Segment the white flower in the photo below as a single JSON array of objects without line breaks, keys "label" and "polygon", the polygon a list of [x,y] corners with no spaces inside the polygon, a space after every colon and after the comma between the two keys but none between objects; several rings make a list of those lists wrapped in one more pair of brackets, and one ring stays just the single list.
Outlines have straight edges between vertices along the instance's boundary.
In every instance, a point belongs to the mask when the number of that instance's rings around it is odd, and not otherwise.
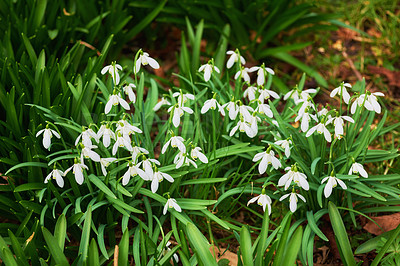
[{"label": "white flower", "polygon": [[136,102],[136,96],[134,92],[133,93],[133,88],[136,88],[135,84],[131,83],[130,84],[126,86],[125,85],[123,89],[125,94],[127,94],[130,101],[134,103]]},{"label": "white flower", "polygon": [[[158,260],[162,259],[160,258],[164,256],[170,251],[171,251],[171,248],[168,247],[171,245],[171,242],[168,241],[164,249],[162,250],[158,259]],[[174,252],[173,257],[176,263],[179,263],[179,256],[175,253]]]},{"label": "white flower", "polygon": [[279,200],[280,201],[284,200],[285,199],[289,196],[290,196],[289,201],[290,209],[293,214],[296,211],[297,207],[297,203],[298,199],[297,196],[305,202],[306,202],[306,199],[301,195],[297,193],[293,192],[287,194],[282,196]]},{"label": "white flower", "polygon": [[244,92],[243,97],[248,97],[248,98],[250,101],[255,100],[255,95],[258,90],[257,87],[253,86],[249,86]]},{"label": "white flower", "polygon": [[134,69],[135,74],[137,74],[139,72],[141,65],[146,66],[146,65],[150,65],[153,69],[157,69],[160,67],[158,63],[155,59],[151,58],[147,52],[142,52],[144,53],[141,53],[136,62]]},{"label": "white flower", "polygon": [[230,101],[230,102],[224,104],[222,107],[227,109],[229,116],[229,117],[231,120],[235,120],[239,111],[239,107],[238,106],[234,101]]},{"label": "white flower", "polygon": [[365,103],[365,108],[371,111],[374,111],[379,114],[381,112],[381,108],[380,104],[379,104],[376,96],[384,96],[384,94],[380,92],[374,92],[376,93],[367,94],[366,105]]},{"label": "white flower", "polygon": [[189,159],[185,153],[180,152],[175,156],[174,160],[174,164],[176,164],[176,169],[177,169],[184,165],[187,166],[189,166],[189,164],[193,165],[196,169],[197,167],[197,166],[195,162],[193,160]]},{"label": "white flower", "polygon": [[275,144],[280,146],[285,149],[285,155],[288,159],[290,155],[290,146],[292,143],[292,141],[290,140],[279,140],[274,143]]},{"label": "white flower", "polygon": [[171,116],[172,115],[173,116],[172,121],[174,126],[177,127],[179,126],[180,122],[180,117],[183,116],[184,112],[186,112],[190,114],[193,114],[193,110],[191,108],[177,105],[173,106],[171,106],[168,110],[168,112],[172,112]]},{"label": "white flower", "polygon": [[268,207],[268,213],[270,216],[271,212],[271,206],[272,202],[270,197],[268,195],[264,194],[260,194],[260,195],[253,198],[248,201],[247,206],[250,204],[255,202],[256,200],[257,202],[257,204],[263,207],[263,208],[264,213],[267,205]]},{"label": "white flower", "polygon": [[264,90],[260,90],[260,94],[258,99],[262,102],[264,102],[264,100],[268,100],[271,96],[272,97],[276,99],[279,99],[280,98],[278,94],[275,92],[271,90],[263,89]]},{"label": "white flower", "polygon": [[38,133],[37,131],[36,137],[43,133],[43,145],[46,149],[50,150],[51,140],[51,139],[53,135],[60,139],[60,135],[54,130],[51,129],[47,127],[46,128],[41,130]]},{"label": "white flower", "polygon": [[115,141],[115,133],[110,129],[108,124],[106,125],[102,124],[98,132],[97,133],[97,137],[98,141],[102,136],[103,138],[103,143],[106,148],[109,147],[110,143],[111,143],[111,139],[114,139]]},{"label": "white flower", "polygon": [[314,109],[313,110],[315,111],[316,109],[313,103],[312,102],[307,100],[308,101],[302,101],[301,100],[302,104],[298,112],[298,116],[303,116],[304,113],[308,110]]},{"label": "white flower", "polygon": [[122,181],[122,185],[126,186],[125,185],[130,181],[130,178],[135,176],[138,175],[144,180],[146,181],[150,180],[149,176],[141,169],[137,166],[139,165],[135,165],[131,162],[127,163],[128,169],[123,176]]},{"label": "white flower", "polygon": [[161,152],[163,154],[165,153],[170,143],[172,145],[170,146],[174,148],[178,147],[179,150],[184,153],[186,152],[186,147],[184,143],[183,142],[185,141],[182,137],[178,136],[172,136],[164,145]]},{"label": "white flower", "polygon": [[117,135],[116,141],[113,146],[112,153],[114,155],[116,154],[119,147],[125,147],[128,151],[132,151],[133,149],[130,143],[130,139],[122,136],[122,135],[119,131]]},{"label": "white flower", "polygon": [[265,81],[265,74],[267,74],[267,72],[273,75],[276,73],[270,68],[264,66],[264,64],[263,63],[261,67],[251,67],[249,70],[249,72],[252,72],[257,71],[257,83],[259,86],[264,85]]},{"label": "white flower", "polygon": [[303,116],[298,115],[295,120],[295,122],[299,121],[301,118],[301,128],[302,132],[306,132],[308,130],[309,126],[310,118],[314,119],[317,123],[318,121],[318,120],[316,116],[307,112],[305,112],[301,115]]},{"label": "white flower", "polygon": [[184,94],[180,92],[175,92],[174,94],[173,92],[173,97],[178,97],[177,100],[179,106],[184,106],[182,105],[188,101],[188,99],[193,100],[195,99],[195,96],[192,94],[188,93]]},{"label": "white flower", "polygon": [[230,137],[234,135],[239,128],[240,133],[241,132],[244,132],[251,138],[255,136],[257,134],[254,130],[249,123],[246,122],[242,119],[238,121],[237,125],[233,127],[229,134]]},{"label": "white flower", "polygon": [[118,159],[114,158],[110,157],[112,158],[101,158],[100,161],[101,169],[104,176],[108,175],[107,174],[106,168],[113,162],[117,160]]},{"label": "white flower", "polygon": [[254,112],[254,109],[252,107],[244,105],[240,105],[238,109],[239,109],[239,113],[243,116],[244,120],[244,121],[249,122],[252,120],[252,115],[250,114]]},{"label": "white flower", "polygon": [[177,201],[173,198],[169,198],[166,203],[163,210],[163,214],[164,216],[167,212],[168,208],[174,208],[177,212],[181,212],[181,208],[177,203]]},{"label": "white flower", "polygon": [[119,120],[117,124],[116,133],[122,133],[123,136],[128,140],[129,140],[129,136],[132,134],[138,133],[141,134],[142,132],[142,130],[137,127],[132,125],[126,120],[122,119],[123,120]]},{"label": "white flower", "polygon": [[76,147],[78,144],[80,139],[82,139],[82,141],[83,145],[87,146],[91,146],[92,145],[91,138],[94,138],[96,141],[97,142],[99,141],[99,137],[97,135],[92,129],[88,128],[87,130],[83,130],[81,134],[76,138],[75,145]]},{"label": "white flower", "polygon": [[301,102],[304,101],[308,101],[308,100],[310,96],[310,94],[315,93],[318,91],[315,89],[307,89],[305,90],[304,90],[300,92],[299,98],[296,103],[296,100],[295,103],[296,105]]},{"label": "white flower", "polygon": [[309,184],[307,180],[307,176],[303,173],[299,172],[297,169],[297,167],[292,165],[292,167],[287,167],[286,166],[285,171],[289,171],[281,177],[278,182],[278,186],[285,186],[284,189],[287,190],[291,184],[293,180],[297,185],[306,190],[309,190]]},{"label": "white flower", "polygon": [[336,88],[330,93],[330,97],[332,97],[333,98],[336,94],[341,95],[343,95],[343,99],[346,104],[349,104],[350,96],[351,95],[347,92],[346,87],[350,88],[352,87],[351,84],[347,83],[342,83],[342,85]]},{"label": "white flower", "polygon": [[204,71],[204,79],[206,82],[210,80],[212,71],[216,71],[218,73],[220,73],[220,71],[217,67],[212,65],[213,64],[208,63],[201,66],[198,71],[200,72]]},{"label": "white flower", "polygon": [[192,149],[190,155],[193,160],[196,160],[198,158],[201,162],[206,163],[208,163],[208,159],[207,158],[201,151],[202,149],[200,147],[196,147]]},{"label": "white flower", "polygon": [[250,120],[250,121],[247,122],[250,127],[251,130],[247,130],[246,133],[248,136],[248,137],[252,138],[256,136],[258,132],[258,123],[261,122],[261,119],[253,113],[253,115]]},{"label": "white flower", "polygon": [[319,134],[321,134],[323,133],[326,140],[326,141],[331,142],[331,134],[327,128],[326,129],[326,124],[329,124],[327,123],[320,123],[310,129],[309,130],[306,134],[306,137],[308,137],[312,135],[315,131]]},{"label": "white flower", "polygon": [[110,111],[112,107],[113,106],[117,106],[115,105],[121,104],[122,107],[127,110],[130,110],[129,104],[117,94],[112,94],[114,95],[110,95],[109,99],[105,107],[105,114],[108,114]]},{"label": "white flower", "polygon": [[327,182],[327,183],[324,189],[324,194],[327,199],[331,194],[332,192],[332,189],[336,187],[338,183],[342,188],[343,189],[347,189],[347,187],[343,181],[333,176],[328,176],[323,179],[321,183],[322,185],[326,180]]},{"label": "white flower", "polygon": [[68,172],[72,170],[73,168],[73,174],[75,175],[75,179],[78,184],[81,185],[83,182],[84,181],[83,170],[84,169],[88,170],[88,167],[83,163],[78,163],[76,159],[76,161],[75,164],[69,168],[64,172],[64,176],[66,176]]},{"label": "white flower", "polygon": [[354,114],[357,108],[357,105],[361,107],[364,104],[364,100],[366,105],[368,105],[369,103],[367,104],[367,100],[366,102],[365,99],[366,94],[365,96],[365,94],[361,94],[360,96],[356,98],[356,99],[353,103],[351,107],[351,114]]},{"label": "white flower", "polygon": [[292,98],[297,106],[297,103],[296,103],[299,99],[299,93],[297,88],[294,88],[294,89],[290,91],[285,94],[283,99],[285,100],[289,100],[287,99]]},{"label": "white flower", "polygon": [[83,157],[87,159],[88,158],[89,158],[93,161],[98,162],[100,162],[100,155],[92,150],[93,149],[97,148],[97,146],[95,145],[86,145],[82,144],[83,146],[81,156],[81,162],[83,162]]},{"label": "white flower", "polygon": [[354,121],[351,117],[347,116],[337,116],[339,117],[332,118],[327,121],[331,122],[332,120],[335,127],[335,135],[338,136],[342,136],[344,133],[343,124],[344,126],[344,120],[345,120],[351,123],[354,123]]},{"label": "white flower", "polygon": [[120,81],[120,77],[117,69],[122,70],[122,67],[118,64],[113,64],[111,65],[106,66],[101,70],[101,74],[103,75],[107,73],[111,74],[113,80],[115,85],[118,85]]},{"label": "white flower", "polygon": [[261,161],[258,168],[260,174],[261,174],[265,173],[269,164],[271,164],[275,170],[281,167],[282,167],[281,163],[275,156],[275,154],[273,150],[268,151],[267,149],[267,151],[256,154],[253,159],[253,162],[257,162],[257,161],[261,160]]},{"label": "white flower", "polygon": [[255,112],[257,112],[261,114],[264,114],[270,118],[274,117],[273,116],[273,113],[269,105],[267,104],[261,103],[259,100],[258,103],[256,110],[255,108]]},{"label": "white flower", "polygon": [[354,173],[359,174],[363,177],[366,178],[368,178],[368,174],[365,170],[363,166],[363,165],[359,164],[361,163],[354,162],[351,167],[348,174],[351,175]]},{"label": "white flower", "polygon": [[171,104],[168,100],[163,97],[161,99],[153,108],[154,111],[158,111],[160,109],[162,105],[171,105]]},{"label": "white flower", "polygon": [[244,65],[246,62],[244,58],[237,52],[233,51],[227,51],[226,53],[227,55],[231,55],[229,59],[228,60],[226,65],[229,70],[232,67],[234,63],[239,61],[239,57],[242,65]]},{"label": "white flower", "polygon": [[[140,162],[138,165],[139,167],[142,163],[142,168],[145,172],[147,176],[148,179],[147,180],[153,180],[154,174],[153,168],[153,164],[160,165],[160,163],[158,160],[154,159],[152,159],[148,158]],[[144,178],[142,177],[145,180]]]},{"label": "white flower", "polygon": [[171,183],[175,182],[174,181],[174,180],[170,175],[159,171],[155,171],[153,177],[151,184],[151,189],[153,193],[156,193],[158,189],[159,185],[159,183],[163,181],[164,178]]},{"label": "white flower", "polygon": [[56,179],[58,186],[62,188],[64,185],[64,181],[62,176],[65,174],[60,170],[56,169],[53,169],[47,176],[44,181],[44,183],[48,183],[48,182],[52,177],[52,179]]},{"label": "white flower", "polygon": [[240,67],[242,68],[235,74],[234,79],[236,80],[241,77],[242,78],[243,78],[245,82],[250,82],[250,77],[248,73],[249,73],[249,68]]},{"label": "white flower", "polygon": [[146,149],[136,146],[135,145],[132,149],[131,153],[132,157],[132,160],[135,162],[137,158],[140,154],[149,154],[149,153]]},{"label": "white flower", "polygon": [[206,113],[209,109],[214,110],[215,110],[217,106],[220,113],[221,112],[222,115],[225,116],[225,112],[222,106],[217,102],[215,98],[210,99],[206,100],[201,110],[201,114],[202,114]]}]

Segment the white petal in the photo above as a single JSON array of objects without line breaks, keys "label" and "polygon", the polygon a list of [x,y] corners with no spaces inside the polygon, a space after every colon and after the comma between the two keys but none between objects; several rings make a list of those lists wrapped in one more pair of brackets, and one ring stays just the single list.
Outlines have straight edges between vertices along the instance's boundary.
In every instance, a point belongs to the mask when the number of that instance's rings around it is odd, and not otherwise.
[{"label": "white petal", "polygon": [[160,67],[157,61],[154,59],[150,57],[148,57],[147,60],[150,66],[154,69],[159,69]]}]

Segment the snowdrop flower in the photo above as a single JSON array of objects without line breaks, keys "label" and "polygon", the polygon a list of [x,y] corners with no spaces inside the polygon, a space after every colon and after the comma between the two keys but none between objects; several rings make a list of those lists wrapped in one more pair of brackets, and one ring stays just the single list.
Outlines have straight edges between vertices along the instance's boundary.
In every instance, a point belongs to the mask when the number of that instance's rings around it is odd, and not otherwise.
[{"label": "snowdrop flower", "polygon": [[290,146],[292,143],[293,142],[289,139],[285,139],[287,140],[279,140],[274,143],[274,144],[278,145],[284,149],[285,151],[285,155],[288,159],[290,156]]},{"label": "snowdrop flower", "polygon": [[[160,258],[164,256],[170,251],[171,251],[171,248],[168,247],[171,245],[171,242],[168,241],[166,244],[165,248],[162,250],[158,259],[158,260],[162,259]],[[173,257],[176,263],[179,263],[179,256],[175,253],[174,252]]]},{"label": "snowdrop flower", "polygon": [[174,179],[168,174],[161,172],[157,170],[154,173],[153,178],[151,184],[151,191],[154,193],[156,193],[158,189],[159,185],[159,183],[163,181],[164,178],[171,183],[175,182],[174,181]]},{"label": "snowdrop flower", "polygon": [[257,202],[257,204],[263,207],[263,208],[264,213],[267,205],[268,208],[268,213],[270,216],[271,212],[271,206],[272,202],[270,197],[269,196],[265,194],[265,188],[262,189],[262,194],[253,198],[248,201],[247,206],[250,204],[255,202],[256,200]]},{"label": "snowdrop flower", "polygon": [[161,152],[163,154],[165,153],[169,145],[174,148],[178,147],[179,150],[184,153],[186,152],[186,147],[184,143],[183,142],[185,141],[182,137],[173,135],[164,145]]},{"label": "snowdrop flower", "polygon": [[259,67],[251,67],[249,70],[249,72],[252,72],[257,71],[257,83],[259,86],[264,85],[265,81],[265,74],[270,73],[271,75],[275,75],[275,72],[270,68],[264,66],[266,65],[263,64]]},{"label": "snowdrop flower", "polygon": [[243,117],[242,119],[238,121],[237,125],[233,127],[229,134],[229,136],[233,136],[239,128],[240,133],[241,132],[246,132],[246,134],[250,137],[256,135],[255,133],[254,135],[254,131],[248,123],[243,120]]},{"label": "snowdrop flower", "polygon": [[266,151],[256,154],[253,159],[253,162],[258,162],[256,161],[262,160],[260,161],[258,169],[260,174],[261,174],[265,173],[269,164],[271,164],[274,169],[278,169],[278,168],[282,167],[281,163],[275,156],[275,154],[273,150],[272,151],[270,146]]},{"label": "snowdrop flower", "polygon": [[257,108],[256,107],[255,112],[257,112],[261,114],[264,114],[270,118],[274,117],[273,116],[273,113],[269,105],[267,104],[261,103],[261,101],[256,102],[258,103]]},{"label": "snowdrop flower", "polygon": [[146,173],[136,165],[135,165],[131,162],[127,163],[128,169],[123,176],[122,181],[122,185],[127,185],[130,180],[131,177],[136,177],[134,176],[139,175],[142,179],[146,181],[150,180],[150,179]]},{"label": "snowdrop flower", "polygon": [[246,62],[244,58],[241,56],[240,55],[238,50],[234,51],[227,51],[226,54],[230,56],[228,60],[226,65],[229,70],[233,65],[234,63],[239,61],[240,58],[240,63],[243,65],[245,65]]},{"label": "snowdrop flower", "polygon": [[174,164],[176,164],[176,169],[177,169],[184,165],[187,166],[189,166],[189,164],[193,165],[196,169],[197,167],[197,166],[195,162],[189,158],[187,156],[185,153],[180,152],[175,156],[174,160]]},{"label": "snowdrop flower", "polygon": [[105,107],[105,114],[108,114],[113,106],[115,106],[119,104],[126,110],[130,110],[129,104],[117,94],[112,94],[114,95],[110,95],[109,99]]},{"label": "snowdrop flower", "polygon": [[319,134],[321,134],[323,133],[326,140],[326,141],[331,142],[331,133],[329,131],[326,127],[327,123],[326,124],[321,122],[322,123],[320,123],[313,127],[306,133],[306,137],[308,137],[312,135],[315,131]]},{"label": "snowdrop flower", "polygon": [[306,101],[302,101],[302,104],[298,112],[298,116],[303,116],[304,113],[308,110],[314,109],[312,110],[316,111],[316,110],[315,106],[313,102],[310,101],[312,100],[308,100]]},{"label": "snowdrop flower", "polygon": [[82,143],[86,146],[90,146],[92,145],[91,138],[95,139],[97,143],[99,141],[99,137],[97,135],[93,130],[89,128],[86,131],[83,127],[82,132],[78,137],[77,137],[75,142],[75,146],[77,146],[80,140],[82,139]]},{"label": "snowdrop flower", "polygon": [[249,71],[250,73],[249,68],[240,67],[242,68],[235,74],[234,79],[236,80],[241,77],[244,81],[249,83],[250,81],[250,77],[248,73],[249,73]]},{"label": "snowdrop flower", "polygon": [[198,158],[201,162],[206,163],[208,163],[208,159],[207,158],[201,151],[202,149],[200,147],[196,147],[192,149],[190,155],[193,160],[196,160]]},{"label": "snowdrop flower", "polygon": [[101,70],[101,74],[103,75],[107,73],[111,74],[113,80],[115,85],[118,85],[120,81],[120,77],[118,71],[119,70],[123,71],[121,65],[117,64],[114,63],[114,64],[106,66]]},{"label": "snowdrop flower", "polygon": [[65,174],[60,170],[54,168],[46,177],[44,181],[44,183],[48,183],[48,182],[51,178],[56,180],[58,186],[62,188],[64,185],[64,181],[62,176]]},{"label": "snowdrop flower", "polygon": [[100,161],[101,169],[104,176],[108,175],[107,174],[107,172],[106,168],[113,162],[117,160],[118,159],[114,158],[110,157],[111,158],[101,158]]},{"label": "snowdrop flower", "polygon": [[139,51],[140,55],[137,60],[134,69],[134,73],[136,74],[139,72],[141,65],[146,66],[146,65],[150,65],[153,69],[157,69],[160,67],[158,63],[155,59],[151,58],[147,52],[142,52],[142,50]]},{"label": "snowdrop flower", "polygon": [[206,100],[201,110],[201,114],[202,114],[206,113],[209,109],[214,110],[215,110],[217,106],[220,113],[221,112],[222,115],[225,116],[225,112],[223,108],[217,101],[215,98],[210,99]]},{"label": "snowdrop flower", "polygon": [[163,214],[164,216],[167,212],[168,208],[174,208],[177,212],[181,212],[181,208],[177,203],[177,201],[173,198],[169,198],[166,203],[163,210]]},{"label": "snowdrop flower", "polygon": [[[317,112],[317,116],[320,118],[324,117],[328,114],[329,110],[328,109],[324,107],[325,108],[323,108],[319,111]],[[325,118],[329,120],[333,117],[330,115],[329,115]]]},{"label": "snowdrop flower", "polygon": [[171,105],[171,104],[168,100],[163,97],[162,97],[160,101],[153,107],[153,111],[155,111],[155,112],[159,110],[160,109],[162,105]]},{"label": "snowdrop flower", "polygon": [[342,82],[342,84],[338,87],[333,90],[332,91],[329,96],[333,98],[336,94],[344,96],[343,97],[343,99],[346,104],[349,104],[350,96],[350,95],[347,91],[346,87],[349,88],[353,87],[350,85],[352,84]]},{"label": "snowdrop flower", "polygon": [[250,120],[250,121],[247,122],[250,127],[251,130],[246,131],[246,134],[251,138],[255,137],[257,135],[258,131],[258,123],[262,121],[261,120],[257,115],[256,117],[256,112],[254,112]]},{"label": "snowdrop flower", "polygon": [[[342,188],[343,189],[347,189],[347,187],[343,181],[333,176],[328,176],[323,179],[321,183],[322,185],[326,180],[327,182],[327,183],[324,189],[324,194],[327,199],[331,194],[332,192],[332,189],[336,187],[338,183]],[[334,173],[330,174],[333,175],[333,174]]]},{"label": "snowdrop flower", "polygon": [[285,94],[283,99],[286,101],[287,100],[290,98],[292,98],[293,99],[295,103],[299,100],[299,91],[296,86],[296,88],[294,88],[294,89],[290,91]]},{"label": "snowdrop flower", "polygon": [[299,114],[295,119],[295,122],[299,121],[301,118],[301,128],[302,132],[306,132],[309,128],[309,125],[311,118],[317,122],[318,122],[318,120],[316,116],[312,114],[308,113],[308,111],[304,112],[301,117]]},{"label": "snowdrop flower", "polygon": [[284,170],[288,172],[282,176],[279,180],[278,182],[278,186],[285,186],[284,189],[286,190],[288,189],[292,182],[292,181],[296,183],[297,185],[306,190],[309,190],[309,184],[307,180],[307,176],[303,173],[299,172],[296,165],[292,165],[291,167],[286,167]]},{"label": "snowdrop flower", "polygon": [[137,146],[133,146],[131,153],[132,160],[135,162],[139,155],[144,154],[146,155],[150,153],[145,149]]},{"label": "snowdrop flower", "polygon": [[193,114],[193,110],[191,108],[183,106],[175,105],[176,106],[171,106],[168,110],[168,112],[170,112],[172,116],[172,121],[174,126],[177,127],[179,126],[180,122],[180,117],[183,116],[184,112],[186,112],[190,114]]},{"label": "snowdrop flower", "polygon": [[308,100],[310,97],[311,99],[310,94],[316,93],[318,91],[315,89],[308,89],[301,91],[299,97],[299,98],[296,103],[296,100],[295,103],[296,105],[301,102],[304,101],[308,101]]},{"label": "snowdrop flower", "polygon": [[211,60],[212,61],[208,63],[201,66],[198,71],[201,72],[205,71],[204,72],[204,79],[206,82],[210,80],[212,71],[217,71],[215,72],[220,73],[220,71],[217,67],[213,65],[213,61]]},{"label": "snowdrop flower", "polygon": [[138,133],[141,134],[142,132],[142,130],[137,127],[130,124],[127,120],[123,119],[120,119],[117,124],[116,133],[117,133],[121,132],[123,136],[129,139],[128,136],[132,134]]},{"label": "snowdrop flower", "polygon": [[257,87],[253,86],[249,86],[244,92],[243,97],[248,97],[248,98],[250,101],[255,100],[255,95],[258,90]]},{"label": "snowdrop flower", "polygon": [[231,120],[235,120],[239,111],[239,108],[237,104],[233,100],[229,102],[222,105],[222,107],[227,109],[229,116],[229,117]]},{"label": "snowdrop flower", "polygon": [[[154,174],[153,165],[160,165],[160,163],[158,160],[154,159],[151,159],[149,158],[142,161],[138,164],[138,166],[142,165],[142,168],[146,174],[148,178],[147,180],[153,180]],[[143,177],[142,178],[145,180]]]},{"label": "snowdrop flower", "polygon": [[260,94],[258,99],[262,102],[264,102],[264,100],[268,100],[271,96],[272,97],[276,99],[279,99],[280,98],[278,94],[275,92],[271,90],[263,89],[264,90],[260,90]]},{"label": "snowdrop flower", "polygon": [[135,84],[132,83],[128,84],[129,85],[123,87],[124,93],[128,95],[129,100],[134,103],[136,102],[136,96],[134,92],[133,93],[133,88],[136,88]]},{"label": "snowdrop flower", "polygon": [[243,116],[243,117],[246,122],[249,122],[252,118],[251,112],[252,113],[254,113],[254,109],[252,107],[244,105],[240,105],[238,109],[240,115]]},{"label": "snowdrop flower", "polygon": [[328,121],[329,123],[333,121],[333,123],[335,127],[335,135],[338,136],[343,136],[344,132],[344,127],[343,129],[344,121],[345,120],[351,123],[354,123],[354,121],[351,117],[347,116],[337,116],[337,117],[329,119]]},{"label": "snowdrop flower", "polygon": [[119,147],[125,147],[128,151],[132,151],[133,149],[130,143],[130,140],[128,136],[128,138],[124,137],[123,136],[119,131],[117,134],[117,136],[116,141],[113,146],[112,153],[114,155],[116,154]]},{"label": "snowdrop flower", "polygon": [[178,97],[177,100],[179,106],[184,106],[182,105],[188,101],[188,99],[193,100],[195,99],[195,96],[193,94],[187,93],[185,94],[181,92],[175,92],[174,94],[173,92],[173,97]]},{"label": "snowdrop flower", "polygon": [[87,145],[81,144],[82,148],[81,158],[81,162],[83,162],[83,158],[89,158],[93,161],[96,162],[100,162],[100,155],[91,149],[94,149],[98,147],[95,145]]},{"label": "snowdrop flower", "polygon": [[111,139],[114,139],[115,141],[115,133],[110,129],[109,124],[105,125],[104,123],[100,128],[98,132],[97,133],[97,140],[99,140],[102,136],[103,138],[103,143],[106,148],[110,146],[111,142]]},{"label": "snowdrop flower", "polygon": [[384,96],[384,94],[380,92],[377,92],[373,93],[367,92],[367,98],[366,103],[368,103],[369,104],[365,104],[365,108],[369,110],[370,111],[374,111],[379,114],[381,112],[381,108],[380,104],[379,104],[376,96]]},{"label": "snowdrop flower", "polygon": [[36,137],[43,133],[43,145],[46,149],[50,150],[51,140],[51,139],[53,135],[60,139],[60,136],[56,131],[49,128],[47,124],[46,128],[41,130],[37,132]]},{"label": "snowdrop flower", "polygon": [[279,200],[280,201],[284,200],[285,199],[290,196],[289,200],[289,204],[291,212],[294,213],[296,211],[297,207],[298,197],[305,202],[306,202],[306,199],[301,195],[297,193],[293,192],[287,194],[282,196]]},{"label": "snowdrop flower", "polygon": [[368,178],[368,174],[365,170],[363,166],[359,163],[355,162],[353,162],[352,166],[351,166],[348,174],[351,175],[354,173],[356,174],[360,174],[362,177],[367,178]]},{"label": "snowdrop flower", "polygon": [[76,157],[74,165],[69,168],[64,172],[64,176],[66,176],[69,171],[73,170],[73,174],[75,175],[75,179],[78,184],[81,185],[83,182],[84,181],[83,170],[84,169],[88,170],[88,167],[83,163],[79,163],[77,158]]}]

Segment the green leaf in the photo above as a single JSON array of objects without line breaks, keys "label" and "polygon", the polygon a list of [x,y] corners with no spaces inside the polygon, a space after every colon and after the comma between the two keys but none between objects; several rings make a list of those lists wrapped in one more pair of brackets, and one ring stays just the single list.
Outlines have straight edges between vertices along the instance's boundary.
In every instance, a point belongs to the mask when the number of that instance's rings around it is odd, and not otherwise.
[{"label": "green leaf", "polygon": [[91,207],[90,205],[85,214],[84,224],[83,228],[80,242],[79,251],[78,255],[81,255],[81,261],[82,259],[84,264],[86,263],[89,245],[90,232],[90,228],[92,223],[92,214]]},{"label": "green leaf", "polygon": [[27,183],[17,186],[14,190],[14,192],[30,191],[42,189],[48,186],[44,183]]},{"label": "green leaf", "polygon": [[58,242],[56,238],[44,227],[42,227],[42,232],[48,248],[51,255],[54,259],[57,264],[64,266],[68,266],[70,264],[69,263],[58,244]]},{"label": "green leaf", "polygon": [[250,233],[247,228],[246,226],[242,226],[242,228],[240,234],[240,251],[242,256],[243,262],[244,265],[248,265],[249,266],[253,265],[252,245],[251,240]]},{"label": "green leaf", "polygon": [[61,214],[57,220],[55,227],[54,233],[55,237],[57,240],[58,244],[62,251],[63,249],[64,251],[64,247],[66,235],[67,223],[66,218],[64,214]]},{"label": "green leaf", "polygon": [[303,231],[303,227],[299,226],[293,235],[286,248],[286,250],[282,265],[295,265],[298,253],[299,252],[302,240]]},{"label": "green leaf", "polygon": [[118,264],[119,265],[128,265],[129,239],[129,231],[130,230],[126,229],[125,230],[119,244]]},{"label": "green leaf", "polygon": [[376,266],[380,262],[383,257],[387,252],[387,251],[395,239],[399,236],[400,232],[400,225],[398,225],[396,229],[393,232],[390,237],[386,242],[385,244],[381,249],[371,264],[371,266]]},{"label": "green leaf", "polygon": [[307,215],[307,220],[310,227],[319,237],[325,241],[329,241],[328,239],[322,232],[318,227],[316,223],[316,221],[314,215],[312,211],[308,211],[306,215]]},{"label": "green leaf", "polygon": [[104,184],[104,182],[99,179],[96,175],[92,174],[91,173],[88,177],[91,182],[103,192],[111,198],[113,199],[117,199],[117,198],[113,192]]},{"label": "green leaf", "polygon": [[95,266],[100,265],[99,258],[98,247],[96,242],[95,239],[92,238],[91,242],[90,243],[88,255],[87,265],[90,266]]},{"label": "green leaf", "polygon": [[207,240],[197,227],[191,223],[186,224],[186,233],[193,250],[198,256],[198,257],[203,264],[203,265],[212,266],[217,266],[217,264],[209,249],[209,245],[210,245]]},{"label": "green leaf", "polygon": [[4,174],[5,176],[9,174],[13,170],[25,167],[39,167],[46,168],[49,166],[45,163],[35,162],[26,162],[15,165],[11,168]]}]

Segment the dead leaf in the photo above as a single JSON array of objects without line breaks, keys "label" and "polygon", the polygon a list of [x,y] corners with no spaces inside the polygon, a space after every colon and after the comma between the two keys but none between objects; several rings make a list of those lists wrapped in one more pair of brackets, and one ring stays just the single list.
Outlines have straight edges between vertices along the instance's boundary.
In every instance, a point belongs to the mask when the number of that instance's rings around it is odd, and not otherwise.
[{"label": "dead leaf", "polygon": [[388,79],[389,85],[393,86],[400,87],[400,71],[392,71],[382,67],[378,67],[370,65],[369,64],[368,69],[369,71],[374,74],[380,74],[384,75]]},{"label": "dead leaf", "polygon": [[[217,255],[217,261],[224,259],[230,260],[229,261],[229,265],[231,265],[233,266],[238,264],[238,259],[237,254],[234,253],[228,250],[223,250],[225,249],[220,248],[221,252],[216,246],[212,246],[211,248],[210,246],[210,252],[214,255],[212,256]],[[220,254],[224,253],[223,254],[223,255]]]},{"label": "dead leaf", "polygon": [[[381,226],[385,233],[386,232],[395,229],[400,223],[400,213],[393,213],[395,214],[376,217],[371,217],[375,222]],[[362,228],[365,230],[370,233],[375,235],[379,235],[383,233],[383,232],[376,224],[371,221],[370,221]]]}]

